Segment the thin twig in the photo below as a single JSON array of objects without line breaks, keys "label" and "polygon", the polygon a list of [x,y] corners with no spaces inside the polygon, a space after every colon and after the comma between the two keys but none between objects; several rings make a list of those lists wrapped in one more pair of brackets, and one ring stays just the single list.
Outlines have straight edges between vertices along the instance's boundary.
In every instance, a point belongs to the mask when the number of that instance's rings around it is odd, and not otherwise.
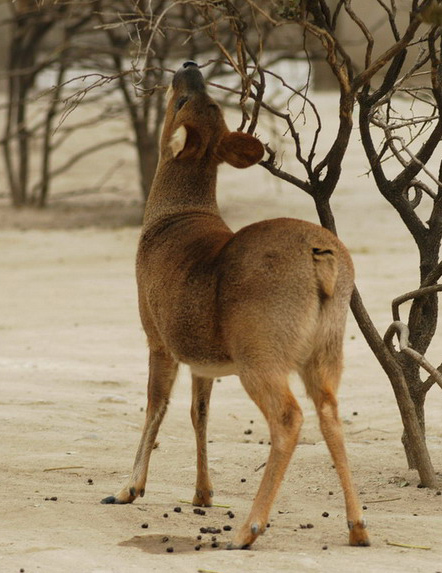
[{"label": "thin twig", "polygon": [[42,471],[46,472],[55,471],[65,470],[80,469],[84,469],[85,466],[63,466],[59,467],[55,467],[47,468]]},{"label": "thin twig", "polygon": [[430,550],[433,548],[429,546],[412,545],[396,542],[392,542],[387,540],[386,543],[388,545],[398,547],[411,549]]},{"label": "thin twig", "polygon": [[[231,507],[230,505],[218,504],[213,503],[212,506],[212,507],[223,508],[229,509]],[[193,502],[189,500],[187,500],[179,499],[178,502],[190,505],[193,505]]]},{"label": "thin twig", "polygon": [[369,504],[379,503],[383,503],[396,501],[400,501],[403,499],[400,497],[396,497],[394,498],[390,498],[375,500],[364,500],[364,503]]}]

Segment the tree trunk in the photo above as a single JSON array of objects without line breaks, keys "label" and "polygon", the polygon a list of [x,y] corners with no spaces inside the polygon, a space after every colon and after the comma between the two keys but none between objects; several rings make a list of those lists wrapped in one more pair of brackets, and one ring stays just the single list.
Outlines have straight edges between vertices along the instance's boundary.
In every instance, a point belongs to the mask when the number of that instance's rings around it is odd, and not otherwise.
[{"label": "tree trunk", "polygon": [[407,435],[407,458],[413,460],[423,486],[431,488],[436,488],[438,484],[435,472],[431,461],[418,415],[407,385],[403,371],[399,363],[389,352],[384,342],[380,337],[369,316],[362,302],[359,293],[355,287],[351,302],[351,309],[360,328],[370,347],[388,376],[394,391],[405,431]]},{"label": "tree trunk", "polygon": [[158,160],[158,149],[157,145],[148,134],[145,123],[138,121],[134,126],[136,141],[136,147],[140,180],[140,184],[143,196],[146,201],[148,197],[154,176]]},{"label": "tree trunk", "polygon": [[[409,469],[413,469],[417,470],[419,467],[419,461],[416,457],[415,453],[415,449],[412,438],[410,436],[405,426],[402,436],[402,443],[405,451]],[[420,399],[413,398],[413,402],[418,422],[424,439],[425,439],[425,411],[424,407],[425,401],[425,394],[421,393]],[[424,486],[427,484],[422,482]]]}]

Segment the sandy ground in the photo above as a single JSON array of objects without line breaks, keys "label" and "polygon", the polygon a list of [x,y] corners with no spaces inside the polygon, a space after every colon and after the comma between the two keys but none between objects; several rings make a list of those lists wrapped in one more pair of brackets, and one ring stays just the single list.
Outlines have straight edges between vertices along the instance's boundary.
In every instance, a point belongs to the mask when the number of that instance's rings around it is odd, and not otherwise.
[{"label": "sandy ground", "polygon": [[[350,548],[347,539],[343,497],[313,410],[298,379],[292,385],[305,413],[302,438],[271,514],[270,527],[250,551],[230,552],[222,549],[233,533],[223,526],[238,527],[247,513],[257,489],[269,448],[266,423],[235,377],[227,377],[216,383],[211,407],[209,455],[217,505],[203,516],[194,514],[188,502],[192,497],[195,477],[195,445],[189,416],[190,394],[188,370],[182,367],[152,461],[145,497],[128,506],[101,506],[100,499],[117,491],[130,471],[144,417],[147,355],[137,311],[134,260],[138,234],[139,207],[136,192],[130,188],[124,201],[114,197],[85,198],[56,203],[46,213],[12,212],[4,199],[0,206],[0,388],[1,445],[0,564],[1,572],[164,572],[168,571],[232,573],[257,572],[411,572],[434,573],[442,571],[442,495],[419,487],[417,473],[408,471],[400,440],[401,426],[392,390],[350,316],[345,342],[346,366],[340,392],[340,407],[351,461],[371,532],[372,548]],[[369,179],[361,176],[364,169],[356,134],[334,205],[339,232],[353,254],[359,287],[371,315],[382,333],[391,321],[390,299],[416,286],[416,257],[413,244],[392,210],[386,206]],[[257,219],[287,215],[316,220],[311,203],[301,193],[274,181],[259,166],[243,173],[224,167],[220,179],[220,207],[234,229]],[[427,399],[428,442],[435,468],[442,469],[441,392],[434,388]],[[211,548],[213,534],[203,534],[201,551],[194,550],[201,527],[220,527],[219,548]],[[434,361],[439,363],[442,340],[439,331],[433,344]],[[89,180],[97,166],[96,159],[75,180]],[[133,178],[133,166],[127,161],[125,178]]]}]

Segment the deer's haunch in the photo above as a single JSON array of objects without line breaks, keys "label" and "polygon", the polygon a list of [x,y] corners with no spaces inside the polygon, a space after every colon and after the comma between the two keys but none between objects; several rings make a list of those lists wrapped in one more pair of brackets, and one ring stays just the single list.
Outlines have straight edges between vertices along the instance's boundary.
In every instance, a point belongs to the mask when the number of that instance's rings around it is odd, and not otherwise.
[{"label": "deer's haunch", "polygon": [[233,540],[231,548],[248,548],[266,527],[271,507],[297,442],[303,414],[289,387],[288,378],[290,371],[298,371],[316,407],[321,428],[342,484],[352,545],[369,545],[365,522],[349,469],[337,408],[336,393],[342,369],[342,346],[347,310],[353,286],[353,266],[347,250],[335,236],[319,226],[303,221],[286,218],[259,222],[233,233],[220,217],[216,201],[216,178],[218,166],[222,161],[241,169],[257,163],[263,156],[263,145],[250,134],[228,131],[219,105],[207,94],[205,82],[195,62],[186,62],[175,74],[170,91],[161,142],[161,154],[154,182],[148,201],[137,256],[137,275],[140,313],[150,350],[148,397],[146,420],[131,476],[127,484],[117,495],[104,499],[104,503],[129,503],[144,493],[149,461],[158,430],[165,413],[179,362],[189,364],[192,374],[192,397],[191,416],[197,442],[197,468],[195,505],[211,506],[213,493],[207,462],[206,429],[213,377],[236,373],[249,395],[262,411],[268,423],[271,437],[271,449],[263,477],[249,516]]}]

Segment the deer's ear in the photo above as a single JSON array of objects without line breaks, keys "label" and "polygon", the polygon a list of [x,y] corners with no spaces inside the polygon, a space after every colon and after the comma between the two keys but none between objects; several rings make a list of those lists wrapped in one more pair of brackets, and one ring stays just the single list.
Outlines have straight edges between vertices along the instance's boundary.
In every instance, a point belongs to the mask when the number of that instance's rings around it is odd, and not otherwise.
[{"label": "deer's ear", "polygon": [[228,132],[222,138],[216,149],[216,155],[220,161],[224,161],[237,168],[246,168],[259,162],[262,158],[264,154],[264,148],[261,142],[256,138],[248,133],[238,132]]},{"label": "deer's ear", "polygon": [[169,144],[173,154],[174,158],[185,159],[197,157],[201,151],[202,141],[200,135],[196,129],[187,125],[181,125],[171,136]]}]

